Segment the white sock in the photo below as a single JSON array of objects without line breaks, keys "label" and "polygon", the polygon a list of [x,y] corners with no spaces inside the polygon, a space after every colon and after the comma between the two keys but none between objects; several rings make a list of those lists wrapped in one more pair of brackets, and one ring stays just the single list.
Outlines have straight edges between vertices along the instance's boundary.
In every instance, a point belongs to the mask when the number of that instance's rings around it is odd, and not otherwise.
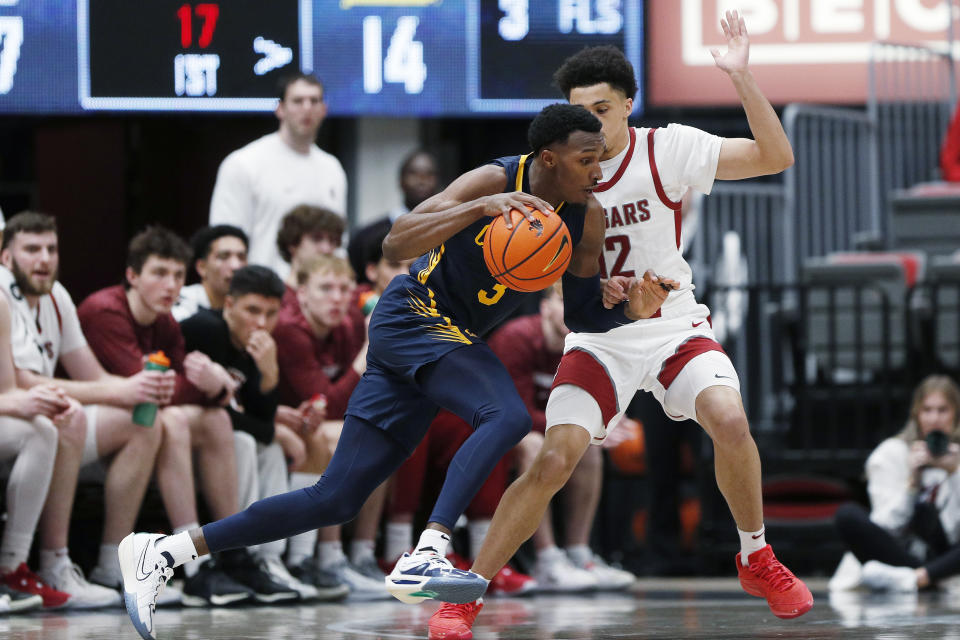
[{"label": "white sock", "polygon": [[42,549],[40,552],[40,570],[43,571],[51,570],[64,560],[69,561],[69,552],[67,547],[54,550]]},{"label": "white sock", "polygon": [[480,520],[470,520],[467,527],[470,546],[470,557],[475,559],[481,548],[489,530],[492,521],[488,519],[482,519]]},{"label": "white sock", "polygon": [[338,540],[333,541],[321,541],[318,546],[319,566],[324,569],[328,569],[347,560],[343,550],[342,543]]},{"label": "white sock", "polygon": [[413,527],[412,522],[388,522],[386,526],[386,534],[384,556],[386,562],[395,562],[398,558],[411,549],[412,545]]},{"label": "white sock", "polygon": [[589,546],[581,544],[568,547],[565,550],[568,556],[573,562],[576,565],[581,568],[593,561],[593,553]]},{"label": "white sock", "polygon": [[118,554],[118,544],[104,544],[100,545],[98,561],[97,565],[101,570],[105,571],[112,576],[121,576]]},{"label": "white sock", "polygon": [[357,564],[363,560],[374,558],[375,544],[373,540],[361,540],[355,539],[351,542],[350,551],[350,559],[353,564]]},{"label": "white sock", "polygon": [[[173,559],[172,567],[183,565],[192,561],[198,559],[199,555],[188,530],[173,534],[157,540],[156,548],[161,552],[169,553]],[[195,563],[197,570],[200,563]]]},{"label": "white sock", "polygon": [[752,532],[747,532],[737,529],[740,538],[741,546],[741,564],[748,567],[749,563],[748,558],[750,554],[763,548],[766,546],[765,535],[765,526],[758,531]]},{"label": "white sock", "polygon": [[554,545],[550,545],[550,546],[537,550],[537,563],[550,563],[566,557],[563,551]]},{"label": "white sock", "polygon": [[[289,538],[287,545],[287,561],[292,566],[300,565],[305,559],[314,557],[317,540],[317,530],[311,530]],[[320,474],[295,472],[290,475],[290,491],[306,488],[314,485],[321,478]]]},{"label": "white sock", "polygon": [[[193,560],[187,560],[182,564],[184,573],[187,578],[191,578],[197,574],[201,565],[209,560],[209,555],[205,557]],[[186,534],[189,538],[189,531],[200,527],[197,522],[191,522],[174,528],[172,535]]]},{"label": "white sock", "polygon": [[432,550],[442,557],[445,557],[450,540],[450,536],[438,530],[432,529],[425,529],[422,533],[416,548],[417,552]]},{"label": "white sock", "polygon": [[10,572],[15,571],[20,564],[26,562],[29,554],[33,539],[33,532],[27,535],[20,535],[9,531],[10,526],[8,521],[3,540],[3,546],[0,550],[0,573]]}]

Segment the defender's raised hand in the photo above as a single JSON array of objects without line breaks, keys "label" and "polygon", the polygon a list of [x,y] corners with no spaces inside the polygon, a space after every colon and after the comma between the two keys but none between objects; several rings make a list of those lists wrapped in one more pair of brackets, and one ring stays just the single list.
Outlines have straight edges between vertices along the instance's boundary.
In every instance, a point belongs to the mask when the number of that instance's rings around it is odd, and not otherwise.
[{"label": "defender's raised hand", "polygon": [[739,15],[737,11],[727,11],[725,18],[721,19],[721,27],[727,40],[727,51],[722,54],[719,48],[711,48],[711,52],[718,67],[728,73],[740,72],[747,69],[749,54],[749,39],[743,17]]}]

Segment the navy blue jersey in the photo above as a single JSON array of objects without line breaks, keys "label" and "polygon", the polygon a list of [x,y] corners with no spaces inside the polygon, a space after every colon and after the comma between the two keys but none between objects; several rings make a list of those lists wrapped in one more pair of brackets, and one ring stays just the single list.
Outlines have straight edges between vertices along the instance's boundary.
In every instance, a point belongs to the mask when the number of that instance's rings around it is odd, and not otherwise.
[{"label": "navy blue jersey", "polygon": [[[490,274],[483,257],[483,240],[487,228],[494,220],[490,217],[484,217],[457,233],[441,245],[418,259],[411,265],[410,274],[424,290],[423,294],[428,297],[427,306],[435,303],[435,309],[442,315],[450,317],[456,325],[477,335],[483,335],[506,319],[520,304],[527,293],[516,291],[496,282]],[[531,193],[528,176],[531,159],[529,155],[498,158],[490,163],[503,167],[507,175],[506,192],[520,191]],[[567,226],[574,246],[578,244],[582,236],[586,205],[562,203],[555,209]]]}]

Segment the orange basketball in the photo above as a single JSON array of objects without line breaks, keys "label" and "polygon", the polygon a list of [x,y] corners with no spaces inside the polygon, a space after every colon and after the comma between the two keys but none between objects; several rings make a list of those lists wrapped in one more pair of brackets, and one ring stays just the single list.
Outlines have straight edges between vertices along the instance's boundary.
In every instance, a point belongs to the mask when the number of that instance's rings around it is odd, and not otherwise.
[{"label": "orange basketball", "polygon": [[569,232],[561,217],[555,213],[548,216],[533,207],[527,206],[537,219],[533,222],[527,221],[519,211],[514,209],[510,212],[513,228],[508,230],[502,216],[497,216],[488,227],[484,239],[483,252],[486,265],[495,280],[511,289],[524,292],[533,292],[547,288],[562,276],[568,265],[572,255],[572,244]]}]

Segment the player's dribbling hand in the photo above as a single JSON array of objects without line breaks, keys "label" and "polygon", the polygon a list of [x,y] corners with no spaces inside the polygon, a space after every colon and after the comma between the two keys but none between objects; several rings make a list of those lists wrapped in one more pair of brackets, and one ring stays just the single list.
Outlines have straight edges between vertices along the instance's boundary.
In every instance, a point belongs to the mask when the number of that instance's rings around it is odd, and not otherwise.
[{"label": "player's dribbling hand", "polygon": [[746,70],[749,56],[749,39],[743,17],[739,15],[737,11],[727,11],[725,18],[721,19],[721,27],[726,38],[728,47],[726,52],[722,54],[718,48],[711,48],[710,51],[718,68],[728,73],[734,73]]},{"label": "player's dribbling hand", "polygon": [[527,210],[527,205],[539,210],[546,215],[552,214],[554,210],[550,204],[535,196],[519,191],[508,193],[499,193],[485,197],[485,207],[484,214],[491,217],[503,216],[507,230],[513,228],[510,212],[513,208],[519,210],[529,222],[534,222],[536,219],[531,211]]},{"label": "player's dribbling hand", "polygon": [[656,313],[671,291],[676,289],[680,285],[677,281],[657,275],[651,270],[647,270],[642,279],[634,280],[629,289],[626,313],[627,317],[633,320],[649,318]]}]

